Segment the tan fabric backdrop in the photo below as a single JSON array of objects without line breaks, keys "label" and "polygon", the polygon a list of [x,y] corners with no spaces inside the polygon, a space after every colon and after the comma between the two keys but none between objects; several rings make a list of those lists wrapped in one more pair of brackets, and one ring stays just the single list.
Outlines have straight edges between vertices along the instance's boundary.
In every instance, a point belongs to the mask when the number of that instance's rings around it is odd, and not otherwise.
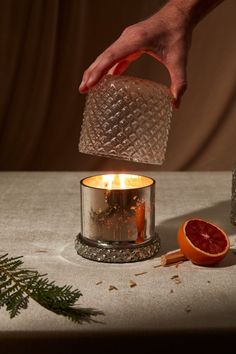
[{"label": "tan fabric backdrop", "polygon": [[[236,159],[236,102],[235,98],[236,78],[236,0],[227,0],[204,19],[195,31],[188,66],[189,89],[185,95],[180,109],[176,112],[172,124],[165,163],[160,167],[94,157],[80,154],[77,147],[84,105],[84,97],[77,90],[83,71],[95,57],[115,39],[125,27],[150,15],[165,2],[155,0],[0,0],[0,170],[100,170],[125,169],[138,170],[144,169],[177,170],[216,170],[231,169]],[[169,78],[164,68],[152,58],[144,57],[132,65],[127,73],[169,84]]]}]

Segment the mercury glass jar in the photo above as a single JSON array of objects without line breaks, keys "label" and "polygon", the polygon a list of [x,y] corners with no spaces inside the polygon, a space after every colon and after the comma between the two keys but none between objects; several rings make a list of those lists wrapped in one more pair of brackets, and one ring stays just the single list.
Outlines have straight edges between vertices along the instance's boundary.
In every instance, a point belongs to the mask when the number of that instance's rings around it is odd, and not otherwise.
[{"label": "mercury glass jar", "polygon": [[235,163],[232,173],[232,183],[231,200],[231,223],[235,225],[236,225],[236,165]]},{"label": "mercury glass jar", "polygon": [[155,182],[152,178],[138,175],[122,174],[107,174],[101,175],[90,176],[81,180],[81,233],[76,237],[75,246],[78,254],[84,257],[95,261],[113,263],[123,263],[141,261],[145,259],[153,257],[160,250],[160,244],[158,235],[155,228]]},{"label": "mercury glass jar", "polygon": [[124,75],[118,76],[106,75],[97,85],[90,90],[87,96],[79,144],[79,151],[83,153],[120,159],[137,162],[152,164],[162,164],[164,160],[167,146],[168,138],[172,115],[172,104],[173,98],[169,89],[165,86],[152,81]]}]

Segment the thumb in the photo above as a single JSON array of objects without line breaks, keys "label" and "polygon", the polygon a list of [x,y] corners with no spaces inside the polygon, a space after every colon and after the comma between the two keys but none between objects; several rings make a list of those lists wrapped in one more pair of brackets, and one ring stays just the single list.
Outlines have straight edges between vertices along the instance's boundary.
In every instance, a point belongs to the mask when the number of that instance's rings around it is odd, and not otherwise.
[{"label": "thumb", "polygon": [[130,63],[128,60],[123,60],[113,66],[108,72],[108,74],[115,75],[119,75],[121,74],[126,70]]},{"label": "thumb", "polygon": [[127,69],[130,64],[139,58],[142,54],[142,53],[140,50],[129,55],[128,56],[121,60],[117,63],[110,69],[108,73],[114,75],[120,75]]},{"label": "thumb", "polygon": [[174,105],[177,109],[179,107],[181,99],[183,95],[187,88],[187,79],[186,66],[185,61],[178,61],[174,63],[168,67],[171,79],[171,91],[174,98]]}]

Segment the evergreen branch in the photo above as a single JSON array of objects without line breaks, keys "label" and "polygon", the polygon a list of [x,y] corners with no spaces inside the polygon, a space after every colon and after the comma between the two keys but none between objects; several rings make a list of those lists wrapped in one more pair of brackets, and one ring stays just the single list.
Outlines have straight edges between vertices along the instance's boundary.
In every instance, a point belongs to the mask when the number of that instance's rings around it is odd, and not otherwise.
[{"label": "evergreen branch", "polygon": [[61,287],[56,285],[54,281],[50,282],[46,276],[48,274],[40,274],[39,271],[26,269],[22,267],[23,264],[22,257],[14,257],[8,258],[8,254],[0,255],[0,308],[5,306],[10,315],[10,319],[20,314],[21,310],[26,309],[28,306],[29,298],[31,298],[47,309],[57,314],[65,316],[74,322],[78,323],[87,322],[98,322],[90,317],[103,314],[102,312],[91,309],[84,309],[74,306],[82,294],[78,289],[72,290],[72,286],[66,285]]}]

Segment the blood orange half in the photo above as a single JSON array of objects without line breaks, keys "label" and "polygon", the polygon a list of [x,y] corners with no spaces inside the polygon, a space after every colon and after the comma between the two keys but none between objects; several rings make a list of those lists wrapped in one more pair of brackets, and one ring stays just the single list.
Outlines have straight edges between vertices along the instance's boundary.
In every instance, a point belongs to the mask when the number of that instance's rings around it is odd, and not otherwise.
[{"label": "blood orange half", "polygon": [[188,219],[179,227],[178,234],[178,240],[179,246],[185,257],[192,261],[194,263],[200,265],[212,265],[217,263],[224,258],[229,249],[230,245],[229,239],[225,232],[217,226],[207,221],[200,219]]}]

